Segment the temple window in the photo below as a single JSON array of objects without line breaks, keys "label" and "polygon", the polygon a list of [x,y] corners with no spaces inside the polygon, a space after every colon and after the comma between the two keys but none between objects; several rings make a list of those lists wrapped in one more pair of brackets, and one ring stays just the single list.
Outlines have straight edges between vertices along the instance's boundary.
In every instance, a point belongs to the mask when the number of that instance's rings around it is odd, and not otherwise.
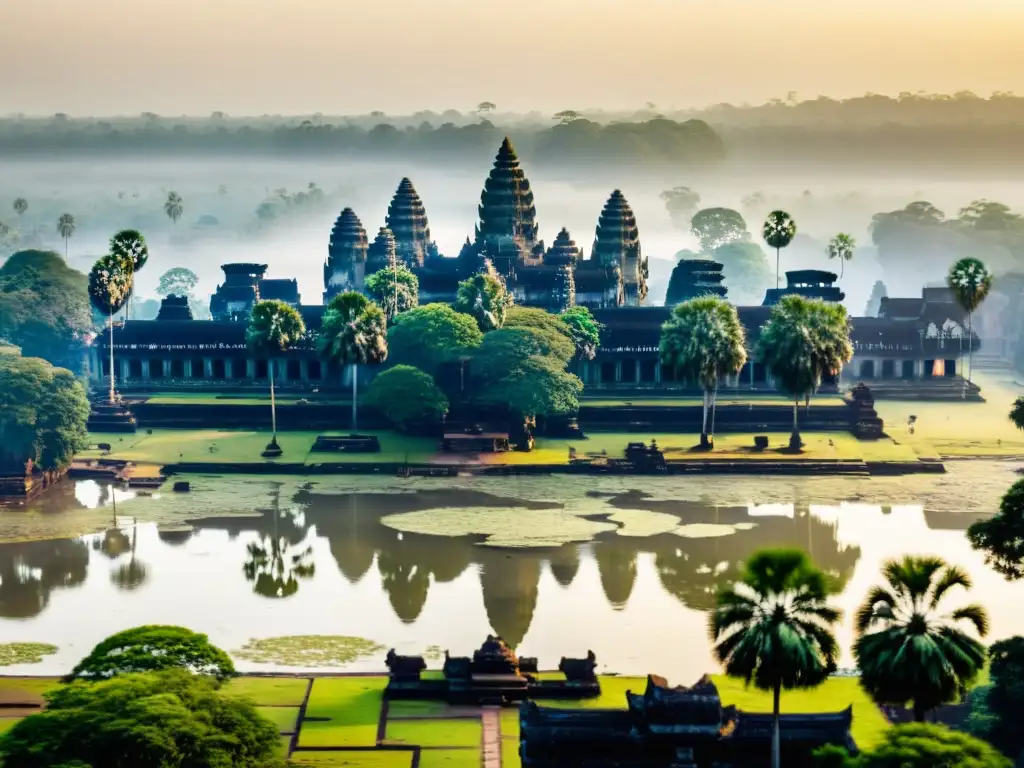
[{"label": "temple window", "polygon": [[600,376],[600,383],[604,385],[616,383],[616,363],[613,361],[606,361],[601,363]]},{"label": "temple window", "polygon": [[268,379],[268,362],[265,360],[257,360],[255,364],[255,379]]},{"label": "temple window", "polygon": [[286,366],[287,380],[292,381],[301,380],[302,376],[301,371],[301,361],[294,359],[289,359]]},{"label": "temple window", "polygon": [[226,368],[225,361],[219,359],[212,362],[212,378],[214,379],[221,380],[226,379]]},{"label": "temple window", "polygon": [[179,379],[184,377],[184,372],[185,368],[184,361],[180,359],[172,359],[170,367],[170,372],[171,378]]},{"label": "temple window", "polygon": [[881,377],[884,379],[895,378],[895,361],[886,359],[882,363]]},{"label": "temple window", "polygon": [[143,375],[143,368],[141,360],[133,359],[128,361],[128,377],[134,379],[141,379]]},{"label": "temple window", "polygon": [[643,383],[654,383],[656,379],[657,360],[653,359],[645,359],[640,361],[640,381]]},{"label": "temple window", "polygon": [[634,359],[624,359],[621,364],[621,381],[624,383],[636,383],[637,379],[637,361]]},{"label": "temple window", "polygon": [[149,377],[152,379],[158,379],[163,378],[163,360],[154,358],[149,361]]},{"label": "temple window", "polygon": [[861,362],[859,374],[860,378],[869,379],[873,379],[875,376],[875,366],[873,360],[865,360]]},{"label": "temple window", "polygon": [[322,377],[322,368],[319,360],[310,360],[308,363],[308,375],[311,380],[320,380]]},{"label": "temple window", "polygon": [[674,369],[670,366],[666,365],[661,365],[661,382],[675,382],[675,373]]},{"label": "temple window", "polygon": [[196,379],[200,379],[205,378],[205,370],[204,361],[201,359],[193,359],[191,363],[191,378]]},{"label": "temple window", "polygon": [[110,367],[109,360],[106,356],[101,359],[101,370],[103,376],[109,376],[110,372]]},{"label": "temple window", "polygon": [[950,378],[956,375],[956,359],[948,359],[944,361],[944,376]]},{"label": "temple window", "polygon": [[236,379],[244,379],[247,375],[247,363],[245,359],[236,359],[231,361],[231,378]]},{"label": "temple window", "polygon": [[912,360],[904,360],[902,363],[902,372],[901,377],[904,379],[913,379],[915,376],[915,362]]}]

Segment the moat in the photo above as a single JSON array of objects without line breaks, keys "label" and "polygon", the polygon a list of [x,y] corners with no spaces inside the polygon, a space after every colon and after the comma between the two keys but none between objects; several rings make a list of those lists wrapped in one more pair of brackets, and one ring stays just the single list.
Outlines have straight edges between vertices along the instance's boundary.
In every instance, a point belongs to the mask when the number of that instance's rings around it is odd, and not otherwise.
[{"label": "moat", "polygon": [[[973,596],[990,610],[993,640],[1024,632],[1024,585],[1006,583],[970,548],[963,532],[972,521],[994,513],[1000,496],[1016,478],[1017,462],[952,461],[946,475],[893,478],[599,478],[570,484],[557,477],[412,479],[381,477],[274,478],[193,476],[190,494],[116,492],[116,527],[109,489],[93,481],[66,482],[26,509],[0,512],[0,615],[0,642],[35,641],[57,644],[61,650],[41,664],[6,668],[5,673],[65,673],[95,642],[120,629],[146,623],[181,624],[206,633],[228,651],[251,639],[287,635],[348,635],[414,654],[435,646],[469,653],[489,631],[501,634],[524,655],[539,657],[542,667],[593,648],[601,672],[640,674],[656,671],[684,683],[713,668],[703,612],[712,606],[714,589],[736,577],[739,563],[760,547],[802,547],[843,586],[835,601],[848,615],[839,632],[844,666],[850,666],[851,613],[878,576],[881,561],[904,553],[937,554],[968,569],[974,580]],[[383,655],[374,653],[346,667],[350,671],[382,669]],[[240,662],[242,670],[283,669]]]}]

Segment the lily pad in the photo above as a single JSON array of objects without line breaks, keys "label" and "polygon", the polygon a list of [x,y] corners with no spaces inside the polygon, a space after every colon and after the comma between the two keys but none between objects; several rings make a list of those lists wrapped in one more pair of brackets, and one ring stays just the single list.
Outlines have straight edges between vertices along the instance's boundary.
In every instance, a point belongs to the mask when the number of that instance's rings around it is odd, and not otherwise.
[{"label": "lily pad", "polygon": [[364,657],[384,652],[384,646],[362,637],[323,635],[302,635],[257,639],[251,640],[232,654],[237,658],[252,662],[294,667],[342,667]]},{"label": "lily pad", "polygon": [[674,531],[679,525],[679,518],[674,515],[644,510],[634,510],[626,509],[617,511],[607,516],[607,520],[621,524],[616,532],[619,536],[630,537],[649,537]]},{"label": "lily pad", "polygon": [[699,523],[680,526],[671,532],[679,537],[695,539],[723,537],[733,535],[741,530],[749,530],[756,526],[748,523],[743,523],[732,525]]},{"label": "lily pad", "polygon": [[19,664],[33,664],[42,662],[45,656],[53,655],[58,651],[58,647],[50,644],[29,642],[0,643],[0,666],[9,666]]}]

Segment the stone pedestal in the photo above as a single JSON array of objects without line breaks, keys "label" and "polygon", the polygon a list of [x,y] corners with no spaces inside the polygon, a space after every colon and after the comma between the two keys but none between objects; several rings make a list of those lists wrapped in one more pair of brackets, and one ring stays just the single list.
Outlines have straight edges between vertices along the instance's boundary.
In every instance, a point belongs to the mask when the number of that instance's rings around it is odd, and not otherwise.
[{"label": "stone pedestal", "polygon": [[96,399],[91,402],[91,409],[88,421],[87,427],[90,432],[125,433],[135,433],[137,429],[137,420],[127,407],[121,402],[110,403],[107,399]]}]

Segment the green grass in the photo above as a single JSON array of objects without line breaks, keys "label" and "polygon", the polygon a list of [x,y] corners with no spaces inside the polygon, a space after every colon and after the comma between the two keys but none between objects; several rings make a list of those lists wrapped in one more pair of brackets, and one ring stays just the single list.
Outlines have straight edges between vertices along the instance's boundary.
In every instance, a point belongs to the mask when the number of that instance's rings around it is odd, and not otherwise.
[{"label": "green grass", "polygon": [[[501,734],[503,739],[513,739],[518,741],[520,734],[520,713],[518,708],[512,709],[503,708],[501,712]],[[547,706],[547,702],[539,701],[542,706]]]},{"label": "green grass", "polygon": [[309,752],[297,751],[291,754],[291,764],[298,766],[326,767],[335,768],[341,767],[356,768],[411,768],[413,751],[397,750],[385,750],[375,749],[369,750],[334,752]]},{"label": "green grass", "polygon": [[[626,694],[627,690],[642,694],[646,687],[646,677],[599,676],[601,692],[598,697],[575,700],[564,700],[538,701],[542,706],[566,709],[627,709]],[[503,734],[505,722],[503,711]],[[518,711],[514,716],[518,719]]]},{"label": "green grass", "polygon": [[478,750],[468,749],[425,749],[420,752],[419,768],[478,768],[481,764],[481,755]]},{"label": "green grass", "polygon": [[[387,680],[385,676],[363,677],[318,678],[314,681],[306,712],[306,718],[301,725],[298,747],[342,746],[375,747],[383,693]],[[329,718],[325,721],[310,721],[310,718]]]},{"label": "green grass", "polygon": [[446,702],[434,700],[391,700],[389,704],[388,719],[416,716],[428,716],[445,714],[449,711],[450,707]]},{"label": "green grass", "polygon": [[[853,704],[852,736],[860,749],[868,749],[878,744],[889,726],[880,710],[863,690],[857,678],[831,678],[815,689],[784,691],[781,698],[782,713],[823,713],[841,711]],[[772,693],[746,687],[742,681],[715,674],[711,679],[717,685],[723,705],[733,705],[742,710],[750,712],[770,712],[772,708]]]},{"label": "green grass", "polygon": [[514,739],[506,738],[502,738],[501,750],[502,768],[520,768],[521,762],[519,751],[520,743],[518,737]]},{"label": "green grass", "polygon": [[121,436],[103,433],[89,433],[89,444],[110,443],[112,450],[108,455],[94,449],[78,454],[83,458],[107,458],[161,465],[180,463],[249,463],[274,462],[315,464],[340,462],[351,463],[395,462],[425,463],[433,456],[439,446],[434,438],[410,437],[387,431],[360,431],[360,434],[377,435],[381,445],[380,453],[309,453],[317,435],[347,435],[345,430],[303,431],[284,431],[278,433],[278,442],[284,454],[276,460],[265,459],[260,456],[270,439],[270,430],[188,430],[154,429],[150,435],[144,430],[132,435]]},{"label": "green grass", "polygon": [[[176,392],[156,393],[146,397],[146,403],[162,405],[176,405],[180,404],[221,406],[242,405],[261,405],[270,406],[269,388],[265,394],[250,392],[242,394],[220,394],[205,392]],[[311,393],[303,395],[289,394],[275,396],[276,404],[281,405],[292,405],[303,399],[307,400],[310,405],[350,405],[351,397],[322,397]]]},{"label": "green grass", "polygon": [[279,733],[293,733],[296,729],[299,711],[299,707],[257,707],[257,711],[264,717],[274,723],[278,729]]},{"label": "green grass", "polygon": [[309,682],[307,678],[281,678],[247,677],[242,676],[228,681],[221,690],[228,695],[247,698],[259,706],[300,706],[304,698]]},{"label": "green grass", "polygon": [[479,747],[482,741],[482,727],[480,719],[438,719],[421,720],[389,720],[387,724],[386,739],[389,744],[429,746],[430,747]]},{"label": "green grass", "polygon": [[[633,398],[626,396],[618,398],[606,397],[589,398],[585,396],[580,399],[580,407],[610,408],[615,407],[703,407],[703,400],[701,396],[683,397],[641,397]],[[792,399],[778,395],[741,394],[731,395],[720,393],[717,400],[717,406],[754,406],[776,405],[786,407],[792,407]],[[815,397],[812,401],[812,406],[833,407],[841,407],[845,405],[841,397],[837,395]]]},{"label": "green grass", "polygon": [[0,718],[0,734],[4,734],[12,728],[24,718],[17,717],[9,717],[7,718]]},{"label": "green grass", "polygon": [[41,696],[48,692],[57,688],[62,684],[59,678],[6,677],[5,677],[0,676],[0,690],[9,691],[24,691],[34,695]]}]

